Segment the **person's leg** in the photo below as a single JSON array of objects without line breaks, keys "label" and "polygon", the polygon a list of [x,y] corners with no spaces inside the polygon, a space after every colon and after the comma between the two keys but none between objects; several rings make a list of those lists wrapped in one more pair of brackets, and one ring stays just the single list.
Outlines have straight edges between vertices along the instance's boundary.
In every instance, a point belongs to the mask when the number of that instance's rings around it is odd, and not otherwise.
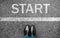
[{"label": "person's leg", "polygon": [[25,38],[29,38],[29,36],[27,35],[25,36],[23,37]]},{"label": "person's leg", "polygon": [[31,38],[36,38],[36,36],[32,35]]}]

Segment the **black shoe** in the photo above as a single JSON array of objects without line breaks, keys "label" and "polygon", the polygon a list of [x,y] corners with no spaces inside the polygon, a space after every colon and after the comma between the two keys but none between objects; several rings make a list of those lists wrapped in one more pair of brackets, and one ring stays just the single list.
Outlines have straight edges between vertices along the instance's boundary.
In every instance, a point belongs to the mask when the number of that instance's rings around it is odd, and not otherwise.
[{"label": "black shoe", "polygon": [[29,36],[30,28],[29,24],[28,26],[27,24],[24,29],[24,36],[27,36],[25,35]]},{"label": "black shoe", "polygon": [[36,36],[36,29],[34,25],[31,25],[31,35]]}]

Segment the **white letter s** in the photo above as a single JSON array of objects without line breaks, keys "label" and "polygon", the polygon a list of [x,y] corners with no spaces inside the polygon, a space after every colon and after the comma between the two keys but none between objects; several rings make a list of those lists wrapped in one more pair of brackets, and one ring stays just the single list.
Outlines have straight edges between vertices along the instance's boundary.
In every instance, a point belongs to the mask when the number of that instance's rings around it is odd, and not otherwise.
[{"label": "white letter s", "polygon": [[12,7],[12,9],[17,10],[15,11],[12,10],[11,12],[15,14],[19,12],[19,9],[16,7],[14,7],[19,5],[17,4],[13,4]]}]

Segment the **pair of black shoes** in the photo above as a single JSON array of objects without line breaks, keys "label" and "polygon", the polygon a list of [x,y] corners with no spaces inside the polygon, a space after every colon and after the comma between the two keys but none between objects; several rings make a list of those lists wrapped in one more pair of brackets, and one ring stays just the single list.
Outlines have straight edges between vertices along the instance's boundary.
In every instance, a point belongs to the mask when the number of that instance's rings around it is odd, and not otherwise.
[{"label": "pair of black shoes", "polygon": [[24,29],[24,36],[28,35],[29,36],[33,36],[31,35],[36,36],[36,30],[34,25],[26,25]]}]

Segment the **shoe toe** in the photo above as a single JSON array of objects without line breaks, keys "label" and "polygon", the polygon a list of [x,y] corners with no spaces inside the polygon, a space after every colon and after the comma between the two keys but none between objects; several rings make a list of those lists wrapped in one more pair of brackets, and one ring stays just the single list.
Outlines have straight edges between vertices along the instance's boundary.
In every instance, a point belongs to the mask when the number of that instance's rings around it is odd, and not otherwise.
[{"label": "shoe toe", "polygon": [[36,35],[36,30],[35,25],[32,25],[31,28],[31,33],[32,35]]},{"label": "shoe toe", "polygon": [[24,35],[28,35],[27,34],[29,31],[30,26],[28,25],[26,25],[24,29]]}]

